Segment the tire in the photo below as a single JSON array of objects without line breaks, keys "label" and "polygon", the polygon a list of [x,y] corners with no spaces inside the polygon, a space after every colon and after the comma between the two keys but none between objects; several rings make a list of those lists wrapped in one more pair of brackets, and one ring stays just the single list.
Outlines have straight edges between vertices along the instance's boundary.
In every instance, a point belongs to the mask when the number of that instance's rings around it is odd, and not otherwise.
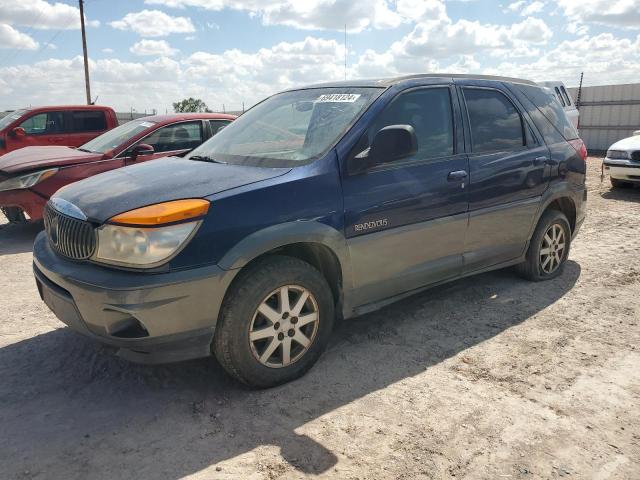
[{"label": "tire", "polygon": [[[231,288],[223,304],[212,346],[215,356],[226,371],[237,380],[253,388],[268,388],[291,381],[305,374],[316,362],[328,343],[334,322],[334,299],[326,280],[320,272],[308,263],[293,257],[275,255],[264,258],[240,273]],[[291,307],[287,309],[282,300],[284,291]],[[285,353],[286,345],[289,345],[289,364]],[[297,340],[305,341],[310,341],[306,347]],[[274,350],[272,342],[278,341]],[[302,309],[295,310],[302,302]],[[302,298],[305,291],[309,297]]]},{"label": "tire", "polygon": [[[570,251],[571,237],[571,230],[567,218],[562,212],[555,210],[547,210],[540,219],[532,237],[523,263],[517,265],[516,269],[521,276],[531,281],[539,281],[548,280],[561,275]],[[562,236],[564,247],[560,250],[560,240],[553,242],[554,232],[558,239]]]},{"label": "tire", "polygon": [[26,223],[27,221],[24,212],[20,208],[16,207],[1,207],[2,212],[7,219],[9,223]]},{"label": "tire", "polygon": [[610,178],[611,186],[613,188],[628,188],[632,186],[631,183],[623,181],[618,179],[612,178]]}]

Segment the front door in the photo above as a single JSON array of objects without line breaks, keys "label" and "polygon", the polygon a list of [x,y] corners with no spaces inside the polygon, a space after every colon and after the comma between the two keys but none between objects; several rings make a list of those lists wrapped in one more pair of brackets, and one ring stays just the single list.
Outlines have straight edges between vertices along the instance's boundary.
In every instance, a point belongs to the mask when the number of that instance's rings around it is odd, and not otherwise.
[{"label": "front door", "polygon": [[7,135],[7,146],[9,151],[29,146],[48,146],[53,145],[66,146],[66,141],[67,136],[65,132],[64,111],[51,111],[47,112],[35,113],[23,120],[19,126],[23,128],[25,132],[24,136]]},{"label": "front door", "polygon": [[380,114],[366,133],[367,140],[358,144],[367,146],[379,130],[388,125],[409,124],[415,129],[418,142],[418,152],[410,158],[378,165],[362,174],[346,175],[343,181],[346,237],[351,258],[355,307],[378,301],[459,275],[462,268],[462,256],[467,219],[466,175],[468,171],[468,160],[463,152],[460,110],[454,89],[447,85],[423,87],[400,93]]},{"label": "front door", "polygon": [[464,272],[469,273],[516,259],[524,253],[542,193],[547,187],[549,179],[549,152],[526,113],[517,104],[506,89],[484,87],[476,83],[463,85],[461,89],[466,107],[471,144],[469,155],[469,228],[467,232],[464,257]]}]

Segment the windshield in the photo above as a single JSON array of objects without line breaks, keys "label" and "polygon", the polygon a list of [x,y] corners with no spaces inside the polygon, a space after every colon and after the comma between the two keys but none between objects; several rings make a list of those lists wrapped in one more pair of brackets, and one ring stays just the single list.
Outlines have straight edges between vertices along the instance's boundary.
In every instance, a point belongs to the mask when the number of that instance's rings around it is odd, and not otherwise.
[{"label": "windshield", "polygon": [[355,88],[337,87],[300,90],[281,93],[269,98],[245,113],[191,153],[188,158],[246,165],[276,167],[286,167],[299,165],[322,155],[335,144],[371,102],[383,92],[382,88]]},{"label": "windshield", "polygon": [[7,114],[7,115],[0,119],[0,130],[3,129],[10,124],[17,120],[27,112],[27,110],[16,110],[18,111],[11,112]]},{"label": "windshield", "polygon": [[88,151],[98,153],[105,153],[118,147],[140,133],[155,125],[155,123],[144,119],[130,121],[117,127],[99,136],[79,147],[80,150]]}]

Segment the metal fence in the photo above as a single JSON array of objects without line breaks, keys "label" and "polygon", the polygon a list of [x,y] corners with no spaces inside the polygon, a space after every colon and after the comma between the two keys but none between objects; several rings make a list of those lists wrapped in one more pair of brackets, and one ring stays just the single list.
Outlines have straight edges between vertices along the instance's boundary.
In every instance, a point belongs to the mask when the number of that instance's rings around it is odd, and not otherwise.
[{"label": "metal fence", "polygon": [[[586,144],[589,151],[594,152],[606,151],[610,145],[623,138],[631,136],[635,130],[640,130],[640,83],[629,84],[583,87],[581,92],[580,103],[580,119],[579,128],[580,134]],[[569,88],[572,97],[577,100],[578,88]]]}]

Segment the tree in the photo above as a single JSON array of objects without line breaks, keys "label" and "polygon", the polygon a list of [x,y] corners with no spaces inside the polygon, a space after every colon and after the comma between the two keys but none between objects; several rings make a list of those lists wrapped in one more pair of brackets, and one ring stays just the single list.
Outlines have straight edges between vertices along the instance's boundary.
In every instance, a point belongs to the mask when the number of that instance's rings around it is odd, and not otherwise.
[{"label": "tree", "polygon": [[173,103],[173,108],[176,113],[193,112],[211,112],[204,101],[200,99],[196,99],[189,97],[188,99],[184,99],[179,102]]}]

